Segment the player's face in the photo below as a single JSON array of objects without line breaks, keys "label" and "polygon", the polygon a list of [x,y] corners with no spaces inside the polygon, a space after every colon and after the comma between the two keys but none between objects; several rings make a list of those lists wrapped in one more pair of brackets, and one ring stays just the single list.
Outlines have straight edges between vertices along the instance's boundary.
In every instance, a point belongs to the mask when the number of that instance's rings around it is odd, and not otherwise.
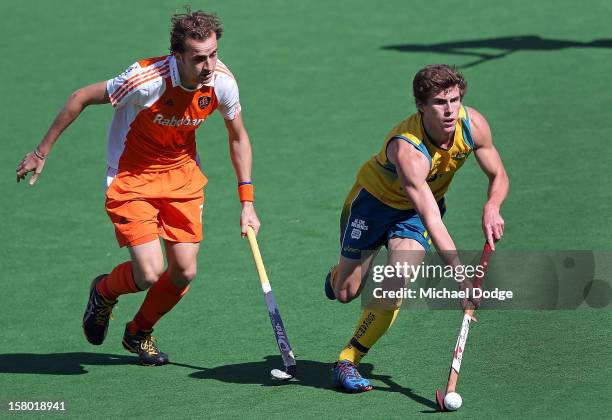
[{"label": "player's face", "polygon": [[182,82],[185,87],[195,88],[211,81],[217,62],[217,35],[213,33],[210,37],[204,40],[186,39],[184,45],[184,52],[175,54]]},{"label": "player's face", "polygon": [[449,139],[453,135],[458,118],[461,104],[460,87],[456,85],[446,90],[441,92],[429,99],[426,103],[419,106],[419,109],[422,113],[422,118],[427,130],[435,139],[443,141]]}]

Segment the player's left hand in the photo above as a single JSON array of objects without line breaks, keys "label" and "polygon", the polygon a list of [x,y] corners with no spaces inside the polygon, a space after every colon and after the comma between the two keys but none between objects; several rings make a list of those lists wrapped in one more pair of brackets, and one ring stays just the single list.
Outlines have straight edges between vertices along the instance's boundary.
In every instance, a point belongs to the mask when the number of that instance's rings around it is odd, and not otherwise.
[{"label": "player's left hand", "polygon": [[241,230],[241,234],[243,237],[246,236],[246,231],[248,226],[251,226],[256,234],[257,234],[260,227],[260,222],[256,214],[253,202],[247,201],[241,202],[242,206],[241,216],[240,220]]},{"label": "player's left hand", "polygon": [[502,238],[504,231],[504,220],[500,213],[500,208],[493,204],[486,204],[484,207],[482,219],[482,227],[486,240],[494,251],[495,247],[494,243]]}]

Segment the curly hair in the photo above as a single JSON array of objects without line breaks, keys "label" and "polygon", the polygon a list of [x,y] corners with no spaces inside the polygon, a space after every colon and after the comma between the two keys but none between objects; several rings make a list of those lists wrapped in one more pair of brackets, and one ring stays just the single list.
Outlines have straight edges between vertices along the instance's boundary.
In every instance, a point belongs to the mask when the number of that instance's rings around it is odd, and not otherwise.
[{"label": "curly hair", "polygon": [[185,40],[189,39],[204,40],[210,37],[212,33],[215,33],[217,39],[221,38],[223,31],[221,23],[215,15],[205,13],[201,10],[193,11],[187,6],[185,13],[177,13],[171,17],[170,50],[171,53],[182,53],[185,49]]},{"label": "curly hair", "polygon": [[459,87],[461,99],[467,91],[467,82],[462,74],[454,67],[443,64],[436,64],[434,65],[429,65],[418,71],[413,80],[413,92],[416,104],[424,104],[428,100],[439,93],[455,86]]}]

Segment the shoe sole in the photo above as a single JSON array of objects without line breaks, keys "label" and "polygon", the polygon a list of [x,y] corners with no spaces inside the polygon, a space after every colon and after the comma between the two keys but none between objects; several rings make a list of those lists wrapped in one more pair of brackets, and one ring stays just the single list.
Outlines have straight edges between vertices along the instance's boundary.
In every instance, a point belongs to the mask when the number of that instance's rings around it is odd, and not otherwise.
[{"label": "shoe sole", "polygon": [[347,394],[357,394],[367,392],[373,390],[373,386],[371,385],[366,386],[368,387],[359,388],[355,390],[345,388],[342,384],[336,381],[334,381],[334,383],[335,387]]}]

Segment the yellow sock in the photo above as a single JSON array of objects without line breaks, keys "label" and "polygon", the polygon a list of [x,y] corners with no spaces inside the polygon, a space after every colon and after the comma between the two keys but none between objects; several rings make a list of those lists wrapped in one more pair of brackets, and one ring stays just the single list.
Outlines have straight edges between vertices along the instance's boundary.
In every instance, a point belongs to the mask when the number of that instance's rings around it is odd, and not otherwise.
[{"label": "yellow sock", "polygon": [[359,320],[354,334],[349,342],[340,353],[338,360],[349,360],[355,364],[359,363],[369,350],[391,326],[395,320],[400,308],[392,310],[365,309]]}]

